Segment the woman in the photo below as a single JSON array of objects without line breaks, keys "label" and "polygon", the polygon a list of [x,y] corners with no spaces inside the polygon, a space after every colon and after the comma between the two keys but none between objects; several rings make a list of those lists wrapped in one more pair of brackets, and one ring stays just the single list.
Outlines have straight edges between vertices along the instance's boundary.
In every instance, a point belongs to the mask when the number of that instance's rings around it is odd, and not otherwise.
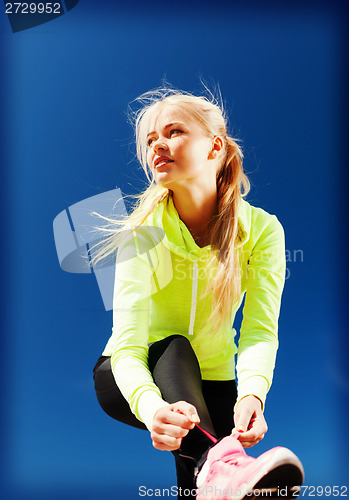
[{"label": "woman", "polygon": [[[241,149],[228,134],[223,109],[213,97],[209,99],[169,89],[162,89],[141,95],[143,106],[135,118],[138,157],[151,183],[140,198],[138,205],[124,224],[127,236],[120,241],[120,232],[115,231],[97,258],[101,258],[118,248],[114,300],[114,325],[112,335],[94,370],[96,393],[102,408],[115,419],[133,426],[149,430],[155,449],[173,451],[176,461],[179,495],[186,489],[195,490],[197,473],[201,470],[199,486],[225,484],[237,488],[238,474],[252,466],[259,470],[258,461],[247,456],[242,447],[252,447],[264,437],[267,427],[263,412],[266,395],[271,385],[277,347],[277,325],[285,272],[285,254],[283,229],[276,217],[250,205],[243,199],[250,187],[243,170]],[[280,460],[267,455],[268,469],[248,477],[248,488],[263,486],[293,486],[302,483],[301,462],[288,450],[282,449]],[[236,368],[238,384],[236,388],[234,356],[237,350],[234,341],[233,319],[245,296]],[[197,498],[225,498],[224,493],[202,491]],[[243,498],[247,491],[230,494],[233,498]],[[214,472],[218,460],[226,472]],[[217,438],[231,436],[216,444]],[[239,466],[232,464],[239,455]]]}]

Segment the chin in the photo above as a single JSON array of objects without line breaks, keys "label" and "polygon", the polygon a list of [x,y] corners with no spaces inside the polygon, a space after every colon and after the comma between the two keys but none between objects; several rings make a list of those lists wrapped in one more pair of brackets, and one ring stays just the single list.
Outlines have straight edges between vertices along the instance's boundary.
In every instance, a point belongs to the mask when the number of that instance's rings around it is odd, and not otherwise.
[{"label": "chin", "polygon": [[155,179],[156,184],[162,187],[165,187],[169,189],[171,188],[171,186],[173,183],[169,180],[158,178],[159,179]]}]

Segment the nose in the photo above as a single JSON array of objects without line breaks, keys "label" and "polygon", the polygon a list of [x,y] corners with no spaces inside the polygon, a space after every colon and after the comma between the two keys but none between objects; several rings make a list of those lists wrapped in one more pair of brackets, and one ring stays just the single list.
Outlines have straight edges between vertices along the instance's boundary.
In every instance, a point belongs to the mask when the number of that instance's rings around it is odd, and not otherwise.
[{"label": "nose", "polygon": [[158,140],[153,143],[153,147],[156,154],[158,154],[158,151],[163,151],[168,149],[166,142],[164,142],[160,137]]}]

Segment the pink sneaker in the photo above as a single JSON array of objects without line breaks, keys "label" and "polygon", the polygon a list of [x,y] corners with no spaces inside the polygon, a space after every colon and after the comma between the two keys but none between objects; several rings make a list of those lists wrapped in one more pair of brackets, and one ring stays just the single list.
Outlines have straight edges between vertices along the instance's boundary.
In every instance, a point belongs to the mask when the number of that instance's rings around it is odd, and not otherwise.
[{"label": "pink sneaker", "polygon": [[295,454],[285,447],[276,447],[264,453],[257,458],[251,457],[247,455],[237,436],[233,435],[224,438],[211,448],[208,454],[207,459],[197,477],[197,500],[235,500],[259,498],[292,498],[297,496],[297,487],[303,483],[304,475],[302,464]]}]

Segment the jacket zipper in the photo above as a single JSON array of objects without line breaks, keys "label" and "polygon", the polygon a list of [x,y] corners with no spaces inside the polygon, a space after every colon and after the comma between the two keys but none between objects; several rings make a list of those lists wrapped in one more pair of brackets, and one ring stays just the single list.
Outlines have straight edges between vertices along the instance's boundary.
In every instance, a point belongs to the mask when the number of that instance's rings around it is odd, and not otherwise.
[{"label": "jacket zipper", "polygon": [[188,334],[193,335],[194,324],[195,320],[196,310],[197,297],[198,279],[198,265],[197,261],[193,261],[193,277],[192,290],[191,307],[190,318]]}]

